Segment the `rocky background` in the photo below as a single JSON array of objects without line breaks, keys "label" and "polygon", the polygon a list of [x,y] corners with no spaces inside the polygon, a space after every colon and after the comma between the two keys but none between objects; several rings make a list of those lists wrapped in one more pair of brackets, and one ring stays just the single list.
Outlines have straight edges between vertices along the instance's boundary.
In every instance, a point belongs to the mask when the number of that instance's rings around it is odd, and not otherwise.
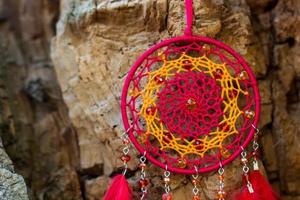
[{"label": "rocky background", "polygon": [[[120,115],[119,104],[121,87],[127,72],[138,55],[162,39],[182,34],[184,23],[184,3],[179,0],[59,0],[0,0],[0,133],[3,143],[0,147],[0,199],[27,199],[26,191],[31,199],[48,200],[100,200],[106,189],[110,177],[119,172],[121,164],[119,160],[121,143],[118,137],[123,131]],[[300,126],[300,16],[300,0],[196,0],[194,4],[195,13],[194,32],[222,40],[244,56],[254,71],[259,82],[262,97],[261,130],[262,162],[269,180],[285,200],[300,200]],[[191,184],[187,176],[174,176],[171,187],[176,200],[191,199]],[[238,188],[241,183],[239,163],[236,162],[226,168],[226,190],[230,191]],[[152,166],[148,171],[151,180],[150,199],[160,199],[163,190],[160,178],[162,171]],[[213,199],[216,188],[216,174],[205,174],[201,179],[201,188],[202,199]],[[138,191],[135,183],[139,176],[135,160],[130,163],[130,181]],[[15,171],[23,176],[26,182],[27,190],[21,176],[17,175]],[[13,162],[14,166],[3,150],[3,146]],[[137,153],[132,150],[131,154],[134,158]]]}]

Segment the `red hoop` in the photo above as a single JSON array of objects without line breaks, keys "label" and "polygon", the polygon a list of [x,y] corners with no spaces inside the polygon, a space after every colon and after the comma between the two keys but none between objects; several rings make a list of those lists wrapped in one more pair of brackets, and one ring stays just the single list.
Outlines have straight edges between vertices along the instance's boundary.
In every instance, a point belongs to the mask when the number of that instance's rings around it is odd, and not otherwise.
[{"label": "red hoop", "polygon": [[[146,58],[158,50],[171,44],[183,42],[198,42],[213,45],[223,50],[233,56],[243,68],[247,73],[249,78],[249,82],[253,90],[253,94],[255,103],[255,115],[251,122],[256,128],[258,123],[260,110],[260,97],[258,87],[253,72],[241,56],[228,46],[216,40],[209,38],[205,37],[191,36],[180,36],[182,37],[177,37],[166,40],[154,46],[144,53],[135,63],[132,67],[128,74],[125,82],[123,88],[121,99],[121,106],[122,118],[125,128],[125,130],[129,130],[128,133],[130,139],[139,152],[142,154],[147,151],[137,140],[135,136],[136,133],[134,129],[131,128],[127,112],[128,107],[127,100],[130,85],[133,77],[138,68],[139,68]],[[246,148],[247,144],[250,142],[253,137],[255,130],[251,128],[239,148],[234,151],[229,157],[220,161],[223,166],[229,163],[239,156],[242,151],[242,148]],[[167,166],[169,171],[176,173],[187,174],[195,174],[195,169],[183,169],[171,166]],[[146,156],[149,161],[154,164],[161,168],[165,169],[167,164],[162,162],[157,159],[151,154],[147,153]],[[198,168],[199,173],[209,172],[218,169],[221,163],[216,163],[213,165]]]}]

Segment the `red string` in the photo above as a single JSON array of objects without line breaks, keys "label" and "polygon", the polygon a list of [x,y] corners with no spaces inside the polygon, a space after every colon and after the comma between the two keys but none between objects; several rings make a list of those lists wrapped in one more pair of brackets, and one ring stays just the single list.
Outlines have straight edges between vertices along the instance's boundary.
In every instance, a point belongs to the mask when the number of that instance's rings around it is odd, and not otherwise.
[{"label": "red string", "polygon": [[186,35],[190,36],[192,35],[192,31],[193,15],[193,0],[185,0],[186,16],[186,27],[184,33]]},{"label": "red string", "polygon": [[159,94],[159,98],[157,106],[160,113],[162,122],[165,124],[170,132],[175,133],[175,132],[183,138],[194,137],[195,139],[199,138],[204,134],[209,134],[214,127],[218,126],[220,118],[223,113],[221,109],[222,100],[221,97],[221,87],[217,84],[215,80],[201,72],[197,73],[190,71],[189,72],[178,74],[170,81],[166,81],[164,87]]},{"label": "red string", "polygon": [[[207,151],[202,158],[195,153],[202,151],[203,145],[200,140],[206,137],[210,132],[214,132],[218,128],[224,132],[233,132],[229,125],[235,119],[231,119],[233,114],[228,107],[221,115],[220,109],[230,103],[232,99],[237,98],[244,103],[238,108],[244,112],[247,110],[253,110],[256,103],[253,95],[252,86],[253,80],[239,80],[239,88],[236,81],[241,71],[244,71],[244,66],[229,53],[221,48],[206,43],[206,48],[210,50],[204,50],[202,42],[193,41],[187,44],[183,43],[179,46],[171,43],[163,47],[163,56],[155,52],[145,58],[130,78],[130,89],[124,105],[126,108],[126,115],[129,115],[131,124],[135,137],[139,138],[143,147],[143,151],[147,151],[148,155],[162,159],[165,166],[178,168],[178,160],[183,158],[178,154],[187,150],[190,141],[194,140],[197,151],[193,154],[188,154],[184,157],[186,166],[185,170],[194,170],[194,166],[202,168],[219,164],[220,157],[225,159],[229,156],[238,151],[252,128],[253,121],[242,115],[238,118],[235,127],[237,132],[222,144],[223,148],[221,149],[217,147],[212,151]],[[147,103],[143,95],[150,92],[158,99],[148,107],[150,111],[145,110],[145,114],[142,115],[141,107]],[[212,57],[216,63],[210,69],[211,62],[206,61],[204,57],[193,64],[186,58],[181,58],[183,53],[193,55],[192,59],[201,58],[201,56]],[[162,63],[162,58],[167,59],[165,62],[168,67],[173,66],[173,70],[165,71],[157,76],[152,75],[157,72],[157,66],[161,67]],[[225,63],[232,78],[224,77],[224,71],[216,71],[217,67],[221,63]],[[153,124],[160,124],[160,119],[164,126],[162,127],[154,125],[148,126],[146,123],[145,115],[149,115],[150,119],[154,113],[155,119]],[[154,132],[165,133],[163,137],[146,136],[149,129],[152,134]],[[220,99],[221,92],[219,87],[221,80],[228,90],[221,89],[225,92],[223,99]],[[149,78],[157,84],[145,89],[149,82]],[[169,141],[173,138],[183,138],[175,144]],[[176,145],[183,145],[187,145],[182,149],[178,149]],[[234,93],[238,90],[242,90],[247,93]],[[212,134],[209,139],[216,137]],[[155,78],[151,79],[150,74]],[[212,82],[213,78],[217,82]],[[192,103],[188,103],[190,99]]]}]

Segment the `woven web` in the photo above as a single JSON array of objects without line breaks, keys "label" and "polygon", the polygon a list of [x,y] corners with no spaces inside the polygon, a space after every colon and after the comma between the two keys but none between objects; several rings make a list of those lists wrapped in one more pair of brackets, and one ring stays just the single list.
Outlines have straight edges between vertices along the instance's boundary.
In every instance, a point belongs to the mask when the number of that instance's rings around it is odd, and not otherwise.
[{"label": "woven web", "polygon": [[182,44],[172,44],[158,50],[146,58],[137,70],[131,80],[127,97],[127,113],[129,117],[136,137],[143,148],[158,160],[172,167],[179,168],[192,169],[196,166],[201,168],[216,164],[219,160],[227,158],[240,147],[250,130],[253,116],[249,115],[253,113],[255,103],[251,84],[241,64],[230,54],[217,46],[195,42]]}]

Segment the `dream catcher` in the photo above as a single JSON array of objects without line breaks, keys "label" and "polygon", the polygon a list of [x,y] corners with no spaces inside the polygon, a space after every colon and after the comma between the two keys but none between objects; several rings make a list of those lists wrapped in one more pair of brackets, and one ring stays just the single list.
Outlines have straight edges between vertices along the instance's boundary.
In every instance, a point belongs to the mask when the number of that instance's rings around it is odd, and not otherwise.
[{"label": "dream catcher", "polygon": [[[141,176],[139,183],[141,190],[141,199],[146,199],[149,182],[146,172],[146,163],[151,163],[162,168],[164,192],[162,200],[173,200],[170,184],[172,173],[191,175],[193,187],[193,200],[200,200],[198,174],[215,171],[219,174],[216,183],[220,187],[216,195],[216,199],[223,200],[228,198],[224,189],[225,170],[224,166],[239,157],[241,161],[241,169],[244,175],[245,185],[243,189],[233,197],[237,199],[269,200],[278,199],[267,182],[260,173],[258,169],[257,153],[258,147],[257,139],[259,131],[257,127],[260,110],[260,99],[258,87],[253,72],[243,58],[228,46],[211,38],[195,36],[192,33],[192,21],[193,15],[192,0],[186,0],[187,27],[183,36],[173,38],[162,42],[149,49],[138,59],[129,72],[123,88],[121,103],[122,117],[126,131],[122,136],[124,147],[121,159],[124,164],[123,174],[116,176],[103,200],[131,200],[131,192],[125,177],[127,170],[127,165],[131,158],[129,154],[129,147],[131,143],[141,154],[139,167]],[[253,139],[253,149],[251,156],[247,156],[246,147]],[[252,164],[255,170],[250,170]]]}]

